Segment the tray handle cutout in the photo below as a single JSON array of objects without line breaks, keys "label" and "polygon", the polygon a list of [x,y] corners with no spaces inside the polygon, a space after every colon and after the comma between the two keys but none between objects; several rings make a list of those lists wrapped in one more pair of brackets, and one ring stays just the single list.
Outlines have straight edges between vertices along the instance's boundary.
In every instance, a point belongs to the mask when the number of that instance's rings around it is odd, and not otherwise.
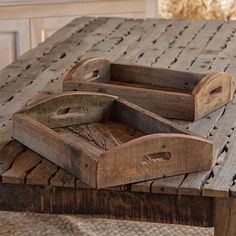
[{"label": "tray handle cutout", "polygon": [[154,162],[162,161],[166,161],[170,160],[172,155],[171,156],[171,152],[165,151],[164,152],[152,153],[148,154],[144,156],[144,160],[140,163],[145,164],[150,164]]},{"label": "tray handle cutout", "polygon": [[218,87],[211,90],[209,94],[211,95],[209,96],[216,96],[222,92],[222,86],[218,86]]},{"label": "tray handle cutout", "polygon": [[110,78],[110,61],[106,59],[102,58],[89,58],[81,61],[72,68],[67,75],[64,80],[64,82],[67,82],[73,80],[77,80],[89,82],[107,82]]},{"label": "tray handle cutout", "polygon": [[202,138],[184,134],[164,133],[154,134],[143,136],[120,145],[102,154],[98,166],[98,178],[97,187],[100,188],[112,186],[119,184],[129,183],[141,181],[144,179],[150,179],[187,173],[205,170],[209,170],[215,162],[214,153],[214,148],[213,143]]},{"label": "tray handle cutout", "polygon": [[53,114],[53,118],[59,119],[74,118],[72,117],[76,118],[77,116],[77,118],[81,117],[86,116],[86,115],[88,112],[88,107],[84,106],[78,106],[74,107],[68,107],[60,109],[54,113]]},{"label": "tray handle cutout", "polygon": [[197,85],[194,89],[192,93],[194,97],[195,103],[195,120],[196,120],[224,105],[231,101],[233,98],[234,93],[235,89],[234,81],[233,77],[226,73],[222,72],[218,73],[212,73],[205,76]]}]

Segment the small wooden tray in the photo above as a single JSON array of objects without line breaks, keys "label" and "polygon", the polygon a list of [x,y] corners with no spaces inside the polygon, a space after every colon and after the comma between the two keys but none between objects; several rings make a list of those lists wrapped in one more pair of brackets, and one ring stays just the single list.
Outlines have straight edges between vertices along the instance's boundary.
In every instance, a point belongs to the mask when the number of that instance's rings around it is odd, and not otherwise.
[{"label": "small wooden tray", "polygon": [[226,104],[233,99],[233,95],[235,90],[233,78],[229,74],[221,72],[219,73],[204,74],[176,71],[165,69],[155,68],[136,65],[132,65],[112,63],[106,59],[98,58],[84,60],[80,62],[69,72],[64,81],[64,91],[73,91],[77,90],[82,91],[100,92],[115,95],[125,99],[146,109],[167,118],[173,118],[194,121],[208,114],[218,108]]},{"label": "small wooden tray", "polygon": [[118,185],[147,180],[160,177],[205,170],[210,169],[214,162],[213,153],[213,145],[210,141],[197,137],[191,135],[186,131],[173,124],[169,121],[126,101],[114,96],[96,93],[70,92],[57,95],[52,95],[40,101],[13,115],[13,136],[25,145],[76,176],[94,188],[101,188]]}]

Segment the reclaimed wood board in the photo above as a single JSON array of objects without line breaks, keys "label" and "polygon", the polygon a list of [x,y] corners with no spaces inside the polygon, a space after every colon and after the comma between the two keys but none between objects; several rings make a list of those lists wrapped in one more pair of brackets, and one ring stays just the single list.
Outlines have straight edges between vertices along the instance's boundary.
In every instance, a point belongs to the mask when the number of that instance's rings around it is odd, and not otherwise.
[{"label": "reclaimed wood board", "polygon": [[213,144],[206,140],[191,135],[186,131],[168,121],[133,104],[114,96],[96,93],[69,92],[57,95],[52,95],[34,104],[27,107],[13,116],[13,136],[23,144],[47,158],[76,176],[94,188],[102,188],[131,183],[166,176],[170,176],[185,173],[207,170],[214,166]]}]

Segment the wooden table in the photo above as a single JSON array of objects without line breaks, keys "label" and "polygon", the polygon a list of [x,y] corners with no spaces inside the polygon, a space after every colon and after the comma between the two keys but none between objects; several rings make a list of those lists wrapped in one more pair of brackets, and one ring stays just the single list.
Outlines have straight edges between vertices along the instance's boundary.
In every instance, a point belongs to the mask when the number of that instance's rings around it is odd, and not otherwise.
[{"label": "wooden table", "polygon": [[215,143],[218,159],[214,168],[210,171],[172,177],[102,190],[91,189],[79,180],[35,153],[26,148],[16,141],[11,141],[11,114],[26,104],[48,94],[61,91],[63,78],[69,69],[80,59],[93,56],[102,56],[114,61],[123,62],[129,62],[176,69],[204,72],[211,70],[222,70],[232,74],[236,77],[236,22],[210,21],[199,21],[195,22],[157,19],[143,20],[112,18],[94,18],[84,17],[75,20],[55,34],[44,43],[29,52],[0,72],[0,141],[1,145],[0,162],[1,181],[0,186],[0,210],[74,214],[120,219],[182,224],[210,227],[215,226],[215,235],[220,236],[236,235],[236,229],[234,225],[236,221],[236,187],[235,183],[236,167],[236,100],[194,123],[187,123],[176,121],[188,129],[210,139]]}]

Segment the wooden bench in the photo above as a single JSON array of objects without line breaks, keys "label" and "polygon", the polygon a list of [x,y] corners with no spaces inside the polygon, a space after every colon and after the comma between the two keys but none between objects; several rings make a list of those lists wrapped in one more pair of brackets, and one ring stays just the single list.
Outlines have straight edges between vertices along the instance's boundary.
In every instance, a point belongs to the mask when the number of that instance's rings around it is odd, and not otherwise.
[{"label": "wooden bench", "polygon": [[84,58],[98,56],[105,57],[112,61],[142,64],[187,71],[206,72],[212,70],[229,72],[236,77],[236,23],[219,21],[196,21],[152,19],[148,20],[142,20],[115,18],[97,18],[83,17],[75,20],[60,30],[45,42],[27,53],[0,72],[0,172],[1,176],[0,191],[0,210],[27,211],[46,213],[77,214],[96,217],[193,225],[205,227],[215,227],[215,236],[236,235],[236,230],[234,226],[236,222],[236,187],[235,183],[236,167],[236,100],[194,123],[175,121],[184,127],[212,140],[215,144],[218,157],[217,163],[212,170],[198,173],[183,175],[100,190],[91,189],[81,181],[15,141],[11,141],[11,117],[13,112],[17,111],[26,104],[48,94],[62,91],[62,81],[69,70],[75,63]]}]

